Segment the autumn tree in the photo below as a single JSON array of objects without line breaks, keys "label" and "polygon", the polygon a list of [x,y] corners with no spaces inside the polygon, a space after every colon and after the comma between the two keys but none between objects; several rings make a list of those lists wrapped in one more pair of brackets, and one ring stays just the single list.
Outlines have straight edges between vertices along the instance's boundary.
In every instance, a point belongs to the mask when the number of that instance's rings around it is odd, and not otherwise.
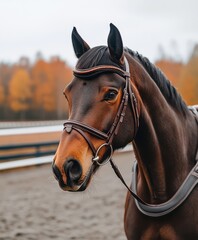
[{"label": "autumn tree", "polygon": [[5,94],[4,87],[0,78],[0,106],[4,104],[5,98]]},{"label": "autumn tree", "polygon": [[155,62],[156,66],[158,66],[166,76],[176,88],[179,88],[180,84],[181,75],[184,64],[180,62],[175,62],[171,60],[166,59],[162,59]]},{"label": "autumn tree", "polygon": [[32,69],[32,76],[34,92],[33,93],[33,108],[39,110],[39,115],[40,113],[41,118],[45,118],[46,112],[51,112],[55,111],[55,93],[54,91],[55,87],[55,83],[52,76],[49,64],[43,60],[38,60]]},{"label": "autumn tree", "polygon": [[5,98],[5,92],[4,87],[0,78],[0,119],[3,119],[4,115],[3,117],[4,113],[4,110],[5,106],[4,108]]},{"label": "autumn tree", "polygon": [[26,57],[21,57],[17,63],[13,64],[0,63],[0,119],[14,120],[18,118],[18,117],[30,119],[61,119],[66,118],[67,112],[67,104],[63,94],[64,87],[72,80],[72,70],[67,64],[58,57],[54,57],[49,61],[45,61],[40,52],[38,53],[35,64],[31,64],[30,60]]},{"label": "autumn tree", "polygon": [[40,109],[39,112],[41,118],[45,118],[46,114],[51,117],[60,119],[65,118],[67,110],[66,106],[67,106],[66,102],[63,96],[63,91],[66,85],[71,79],[72,73],[70,68],[62,61],[57,57],[53,57],[49,63],[41,59],[38,60],[32,69],[32,78],[34,85],[34,109]]},{"label": "autumn tree", "polygon": [[50,62],[50,67],[53,80],[55,84],[55,88],[54,90],[56,95],[55,99],[56,111],[58,119],[62,119],[65,118],[68,111],[68,107],[64,96],[63,93],[63,91],[66,85],[71,81],[72,77],[72,71],[70,67],[65,64],[65,62],[61,60],[57,57],[53,57]]},{"label": "autumn tree", "polygon": [[198,104],[198,45],[196,45],[192,54],[192,55],[189,60],[185,67],[183,68],[181,78],[180,86],[181,92],[184,98],[189,105]]},{"label": "autumn tree", "polygon": [[3,84],[5,91],[6,92],[7,92],[8,84],[12,76],[13,72],[13,67],[7,64],[3,63],[1,63],[0,66],[0,75],[1,83]]},{"label": "autumn tree", "polygon": [[9,105],[12,110],[17,113],[20,113],[21,118],[23,118],[26,111],[30,108],[30,104],[32,95],[31,86],[31,81],[30,77],[28,73],[25,69],[21,68],[18,68],[13,75],[10,81],[9,82]]}]

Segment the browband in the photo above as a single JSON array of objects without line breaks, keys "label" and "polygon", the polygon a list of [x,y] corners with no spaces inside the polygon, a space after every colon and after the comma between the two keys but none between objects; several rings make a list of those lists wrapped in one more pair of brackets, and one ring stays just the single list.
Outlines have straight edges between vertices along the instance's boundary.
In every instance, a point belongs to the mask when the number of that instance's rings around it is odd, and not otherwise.
[{"label": "browband", "polygon": [[73,73],[75,77],[84,78],[86,79],[95,77],[95,76],[105,72],[105,73],[109,72],[114,73],[116,73],[121,76],[125,78],[128,77],[130,77],[130,73],[129,73],[126,68],[126,71],[122,70],[122,69],[112,65],[101,65],[90,68],[84,69],[74,69]]}]

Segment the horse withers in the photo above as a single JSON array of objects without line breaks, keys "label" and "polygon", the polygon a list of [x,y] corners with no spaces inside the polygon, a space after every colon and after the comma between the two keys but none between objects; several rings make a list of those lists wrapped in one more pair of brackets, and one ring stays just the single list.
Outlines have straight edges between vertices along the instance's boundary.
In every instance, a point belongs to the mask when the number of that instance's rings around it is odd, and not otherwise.
[{"label": "horse withers", "polygon": [[127,238],[133,240],[140,239],[147,240],[158,239],[183,240],[198,239],[198,213],[196,204],[198,196],[196,185],[198,181],[198,156],[197,152],[198,146],[198,120],[196,108],[189,109],[175,89],[166,78],[163,73],[146,58],[138,53],[123,47],[122,38],[117,28],[111,23],[108,39],[108,46],[100,46],[92,48],[85,42],[74,27],[72,34],[73,47],[78,60],[74,73],[74,80],[65,88],[64,93],[69,105],[69,118],[64,125],[64,129],[52,166],[54,174],[62,190],[75,192],[86,190],[95,172],[103,165],[110,161],[116,173],[125,184],[119,171],[113,163],[112,158],[114,150],[121,148],[132,142],[137,161],[134,165],[132,187],[128,189],[125,207],[124,225]]}]

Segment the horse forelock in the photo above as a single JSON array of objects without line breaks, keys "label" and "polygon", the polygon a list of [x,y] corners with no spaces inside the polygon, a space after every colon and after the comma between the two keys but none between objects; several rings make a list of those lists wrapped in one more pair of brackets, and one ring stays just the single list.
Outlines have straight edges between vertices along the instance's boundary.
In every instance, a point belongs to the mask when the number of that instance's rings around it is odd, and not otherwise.
[{"label": "horse forelock", "polygon": [[112,61],[110,57],[108,47],[106,46],[96,46],[98,47],[91,48],[80,57],[76,65],[76,68],[79,69],[87,69],[98,66],[103,65],[111,65],[122,68],[123,67],[119,65]]}]

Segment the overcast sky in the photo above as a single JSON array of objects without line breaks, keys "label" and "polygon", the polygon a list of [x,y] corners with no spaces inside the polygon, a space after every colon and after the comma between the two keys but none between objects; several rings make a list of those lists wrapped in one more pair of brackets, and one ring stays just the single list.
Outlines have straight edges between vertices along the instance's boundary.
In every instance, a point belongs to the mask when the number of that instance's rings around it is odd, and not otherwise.
[{"label": "overcast sky", "polygon": [[90,46],[106,45],[109,28],[109,23],[114,23],[120,30],[123,40],[124,45],[141,53],[152,61],[156,59],[159,54],[159,46],[162,46],[167,53],[173,57],[182,58],[184,61],[192,48],[193,44],[198,43],[198,0],[102,0],[98,1],[90,0],[74,0],[70,1],[66,0],[0,0],[0,61],[13,62],[18,60],[20,56],[27,56],[34,60],[36,52],[41,51],[46,59],[53,55],[59,55],[63,59],[74,65],[76,61],[71,42],[71,33],[73,26],[76,26],[82,37],[87,41]]}]

